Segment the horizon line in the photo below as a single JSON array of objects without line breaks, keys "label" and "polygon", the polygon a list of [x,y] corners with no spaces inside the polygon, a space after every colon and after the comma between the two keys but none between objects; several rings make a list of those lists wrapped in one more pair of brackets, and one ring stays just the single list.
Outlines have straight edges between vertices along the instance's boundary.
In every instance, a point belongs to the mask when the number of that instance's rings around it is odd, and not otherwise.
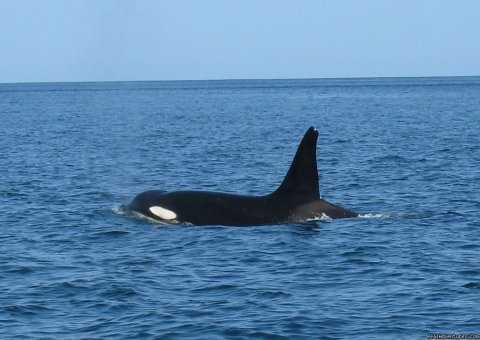
[{"label": "horizon line", "polygon": [[336,77],[316,77],[294,78],[222,78],[200,79],[174,79],[152,80],[90,80],[68,81],[32,81],[10,82],[0,82],[0,85],[10,85],[33,84],[55,84],[78,83],[110,83],[133,82],[141,82],[145,83],[150,82],[219,82],[226,81],[224,82],[233,81],[284,81],[307,80],[351,80],[374,79],[416,79],[439,78],[469,78],[480,77],[480,75],[437,75],[435,76],[380,76]]}]

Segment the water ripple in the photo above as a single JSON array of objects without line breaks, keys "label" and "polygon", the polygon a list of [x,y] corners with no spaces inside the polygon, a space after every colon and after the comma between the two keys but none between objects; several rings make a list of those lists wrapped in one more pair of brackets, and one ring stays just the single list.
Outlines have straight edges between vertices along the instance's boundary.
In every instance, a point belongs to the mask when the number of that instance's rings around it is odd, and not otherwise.
[{"label": "water ripple", "polygon": [[[479,116],[479,78],[253,81],[146,83],[22,84],[4,85],[0,93],[0,150],[0,200],[3,208],[0,217],[0,339],[95,338],[194,338],[213,339],[236,338],[327,338],[421,338],[436,332],[477,333],[480,328],[478,296],[480,285],[478,218],[479,203]],[[259,195],[268,193],[282,181],[306,126],[319,127],[318,160],[322,197],[360,213],[360,218],[241,228],[151,224],[131,213],[125,205],[136,193],[150,189],[170,190],[189,189],[226,191]]]}]

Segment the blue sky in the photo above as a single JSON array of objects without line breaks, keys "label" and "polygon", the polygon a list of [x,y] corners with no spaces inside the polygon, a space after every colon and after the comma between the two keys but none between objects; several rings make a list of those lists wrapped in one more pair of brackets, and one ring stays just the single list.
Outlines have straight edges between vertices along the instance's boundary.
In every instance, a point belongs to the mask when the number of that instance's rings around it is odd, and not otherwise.
[{"label": "blue sky", "polygon": [[101,81],[134,80],[230,79],[355,77],[480,75],[480,1],[474,0],[330,0],[132,0],[0,0],[0,82]]}]

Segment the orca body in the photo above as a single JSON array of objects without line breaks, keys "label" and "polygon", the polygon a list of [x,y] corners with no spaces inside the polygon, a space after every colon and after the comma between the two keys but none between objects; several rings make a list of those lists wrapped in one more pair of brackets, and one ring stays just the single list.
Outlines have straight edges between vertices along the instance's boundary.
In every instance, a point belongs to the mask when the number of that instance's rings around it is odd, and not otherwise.
[{"label": "orca body", "polygon": [[300,144],[287,174],[279,188],[272,193],[264,196],[248,196],[217,192],[191,191],[164,192],[156,190],[143,192],[135,197],[128,207],[134,211],[153,219],[168,223],[173,222],[187,223],[195,225],[210,225],[243,226],[263,225],[293,222],[302,222],[327,216],[331,218],[340,218],[357,217],[358,214],[328,202],[320,198],[316,152],[316,144],[318,136],[318,131],[312,127],[307,131]]}]

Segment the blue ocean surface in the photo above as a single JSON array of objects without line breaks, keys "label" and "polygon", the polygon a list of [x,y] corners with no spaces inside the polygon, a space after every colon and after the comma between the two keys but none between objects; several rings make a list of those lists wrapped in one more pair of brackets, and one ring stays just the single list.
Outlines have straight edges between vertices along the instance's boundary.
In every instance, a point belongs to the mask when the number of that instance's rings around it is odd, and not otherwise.
[{"label": "blue ocean surface", "polygon": [[[154,339],[232,339],[349,338],[353,339],[424,338],[430,333],[480,334],[480,77],[454,77],[450,78],[396,78],[81,83],[0,84],[0,339],[67,339]],[[320,132],[317,151],[321,196],[362,215],[358,218],[251,227],[161,225],[134,216],[125,208],[135,195],[146,190],[206,190],[255,195],[269,194],[281,183],[305,130],[313,124]]]}]

